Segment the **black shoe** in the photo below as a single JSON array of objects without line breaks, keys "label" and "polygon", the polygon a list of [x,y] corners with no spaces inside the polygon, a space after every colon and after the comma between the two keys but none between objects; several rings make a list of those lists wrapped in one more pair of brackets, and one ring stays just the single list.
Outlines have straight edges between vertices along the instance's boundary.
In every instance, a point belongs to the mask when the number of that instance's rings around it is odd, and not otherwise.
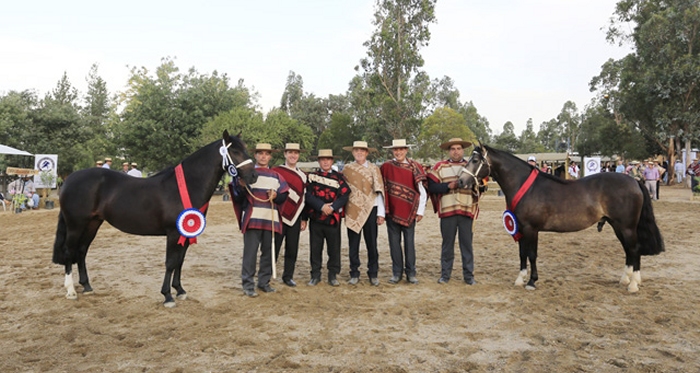
[{"label": "black shoe", "polygon": [[285,279],[287,280],[283,280],[284,284],[285,284],[290,287],[295,287],[297,286],[296,282],[292,279]]},{"label": "black shoe", "polygon": [[379,282],[378,278],[374,277],[372,278],[370,278],[370,282],[372,286],[379,286],[380,283]]},{"label": "black shoe", "polygon": [[333,279],[329,279],[328,282],[331,286],[336,287],[340,285],[339,281],[335,278],[331,278]]},{"label": "black shoe", "polygon": [[464,282],[468,285],[473,285],[477,284],[477,281],[473,278],[467,278],[469,279],[464,279]]},{"label": "black shoe", "polygon": [[258,293],[254,291],[256,290],[250,289],[244,289],[243,291],[246,296],[251,297],[257,297],[258,295]]},{"label": "black shoe", "polygon": [[437,282],[440,284],[447,284],[449,281],[449,279],[444,277],[441,277]]},{"label": "black shoe", "polygon": [[308,286],[316,286],[320,281],[320,279],[318,278],[312,278],[308,284]]},{"label": "black shoe", "polygon": [[392,284],[396,284],[401,280],[401,276],[392,276],[389,280],[388,282]]},{"label": "black shoe", "polygon": [[354,285],[358,284],[359,280],[359,278],[357,277],[351,277],[351,278],[348,282],[348,284],[353,285]]},{"label": "black shoe", "polygon": [[269,283],[262,286],[257,287],[262,291],[266,293],[271,293],[276,292],[276,289],[272,288]]},{"label": "black shoe", "polygon": [[412,284],[418,284],[418,281],[416,277],[414,276],[408,276],[407,279],[408,282]]}]

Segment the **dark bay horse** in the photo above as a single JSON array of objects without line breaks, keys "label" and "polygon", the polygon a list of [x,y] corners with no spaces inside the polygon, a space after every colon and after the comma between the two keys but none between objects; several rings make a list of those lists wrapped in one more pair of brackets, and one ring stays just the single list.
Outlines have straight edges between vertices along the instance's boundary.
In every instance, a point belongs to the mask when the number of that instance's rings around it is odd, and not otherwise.
[{"label": "dark bay horse", "polygon": [[[83,287],[84,294],[92,292],[87,272],[85,260],[89,247],[101,225],[105,220],[121,231],[137,235],[167,236],[166,270],[161,292],[165,296],[164,306],[169,307],[176,306],[171,293],[171,280],[179,299],[186,299],[186,293],[180,283],[181,271],[190,240],[181,236],[177,223],[184,209],[175,166],[168,168],[148,178],[136,178],[123,173],[101,168],[94,167],[72,173],[66,180],[60,195],[60,211],[52,262],[65,266],[65,286],[68,299],[76,299],[77,295],[72,281],[72,264],[77,263],[79,272],[79,282]],[[180,163],[185,185],[192,207],[206,213],[206,207],[226,169],[238,173],[249,185],[257,180],[254,164],[245,150],[245,146],[238,136],[229,136],[228,131],[223,131],[223,138],[201,148]]]},{"label": "dark bay horse", "polygon": [[527,259],[531,266],[531,276],[525,288],[534,290],[538,276],[536,263],[539,231],[560,232],[570,232],[579,231],[599,222],[599,231],[604,221],[611,225],[626,254],[626,265],[620,282],[628,286],[628,292],[636,292],[641,281],[640,268],[640,255],[656,255],[664,251],[664,243],[655,220],[651,201],[647,190],[630,176],[618,173],[599,173],[576,180],[564,180],[538,171],[526,162],[507,152],[483,145],[475,148],[468,162],[460,174],[460,186],[470,188],[488,175],[492,176],[499,185],[505,196],[508,209],[515,215],[519,229],[520,272],[514,284],[522,287],[527,271]]}]

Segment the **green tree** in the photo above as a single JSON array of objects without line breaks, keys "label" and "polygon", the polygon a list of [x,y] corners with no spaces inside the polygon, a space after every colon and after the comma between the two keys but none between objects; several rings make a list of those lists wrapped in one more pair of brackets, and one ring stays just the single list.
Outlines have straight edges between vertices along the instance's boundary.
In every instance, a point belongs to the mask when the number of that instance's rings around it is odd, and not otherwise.
[{"label": "green tree", "polygon": [[419,69],[425,64],[419,50],[428,44],[430,39],[429,24],[436,22],[434,11],[436,0],[377,0],[373,23],[376,28],[370,39],[363,44],[367,49],[367,57],[361,60],[360,64],[364,72],[361,78],[364,84],[351,83],[351,87],[361,89],[354,96],[366,96],[361,100],[371,108],[363,113],[367,118],[363,121],[372,137],[372,142],[385,143],[392,138],[412,138],[416,134],[421,122],[421,114],[424,108],[423,98],[430,87],[429,77]]},{"label": "green tree", "polygon": [[668,152],[671,163],[680,150],[682,141],[689,151],[692,141],[697,141],[700,136],[700,96],[697,83],[700,79],[700,3],[696,0],[624,0],[618,2],[607,33],[608,42],[622,44],[630,43],[634,51],[618,61],[609,61],[603,66],[601,74],[591,80],[591,89],[600,91],[618,124],[630,125],[644,136],[645,142],[637,145],[646,146],[648,154],[659,150]]},{"label": "green tree", "polygon": [[115,120],[114,116],[115,112],[115,105],[114,100],[110,96],[105,82],[98,73],[98,64],[93,64],[90,69],[87,79],[87,93],[84,99],[84,106],[81,108],[80,113],[86,125],[86,130],[90,132],[89,139],[85,145],[87,150],[90,154],[92,159],[100,158],[107,155],[112,156],[118,155],[114,140],[114,133],[110,127],[110,123]]},{"label": "green tree", "polygon": [[26,135],[27,141],[26,150],[32,153],[40,153],[57,154],[59,161],[57,167],[57,171],[59,175],[65,176],[77,169],[88,167],[94,165],[94,160],[87,145],[92,135],[84,119],[80,114],[81,109],[78,103],[78,91],[73,87],[65,72],[54,89],[45,96],[39,103],[38,107],[32,113],[32,127],[28,130]]},{"label": "green tree", "polygon": [[522,131],[521,135],[519,139],[519,144],[518,153],[535,153],[544,152],[544,147],[537,140],[537,136],[534,131],[533,127],[533,123],[531,118],[529,118],[526,125],[526,129]]},{"label": "green tree", "polygon": [[346,157],[350,155],[341,148],[352,145],[352,142],[363,137],[359,134],[355,133],[353,126],[353,120],[350,115],[343,113],[335,113],[331,115],[331,123],[328,130],[322,133],[317,144],[319,149],[332,149],[335,155],[348,158]]},{"label": "green tree", "polygon": [[124,149],[124,158],[136,160],[152,170],[157,170],[175,164],[195,150],[201,143],[200,137],[203,126],[217,115],[239,107],[253,106],[253,97],[240,79],[237,86],[231,88],[227,74],[220,75],[215,71],[211,74],[200,74],[193,67],[185,74],[181,74],[172,59],[166,58],[156,69],[153,77],[146,68],[132,68],[127,91],[120,96],[124,107],[118,127],[118,145]]},{"label": "green tree", "polygon": [[[35,91],[27,90],[22,92],[12,91],[0,97],[0,143],[9,146],[25,150],[29,140],[26,136],[33,129],[33,112],[36,108],[38,101]],[[5,170],[7,166],[29,167],[33,162],[33,158],[22,156],[0,155],[0,170]]]},{"label": "green tree", "polygon": [[539,144],[543,146],[544,151],[551,152],[566,152],[567,148],[567,144],[565,139],[564,132],[558,121],[555,119],[550,119],[549,121],[541,123],[536,138]]},{"label": "green tree", "polygon": [[443,149],[438,148],[440,144],[452,138],[461,138],[476,144],[477,138],[466,124],[465,118],[457,111],[449,107],[437,108],[433,113],[424,120],[420,134],[417,141],[418,148],[416,152],[416,158],[423,159],[443,159],[446,154]]},{"label": "green tree", "polygon": [[564,102],[564,104],[560,113],[557,117],[558,124],[563,130],[563,135],[568,147],[567,150],[571,152],[576,151],[575,146],[580,130],[581,116],[579,113],[575,103],[571,101]]},{"label": "green tree", "polygon": [[503,126],[503,131],[498,135],[494,136],[494,146],[499,149],[504,150],[515,153],[520,146],[519,141],[514,132],[514,126],[511,121],[507,121]]}]

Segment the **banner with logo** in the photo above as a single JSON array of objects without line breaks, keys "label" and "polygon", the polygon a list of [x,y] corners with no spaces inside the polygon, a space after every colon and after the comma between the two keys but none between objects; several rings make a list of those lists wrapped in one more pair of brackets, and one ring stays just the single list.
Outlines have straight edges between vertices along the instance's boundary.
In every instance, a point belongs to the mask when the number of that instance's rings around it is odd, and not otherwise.
[{"label": "banner with logo", "polygon": [[584,157],[583,160],[584,176],[586,176],[599,173],[600,171],[601,158],[599,157]]},{"label": "banner with logo", "polygon": [[35,154],[35,168],[39,173],[34,176],[34,188],[56,188],[57,172],[57,154]]}]

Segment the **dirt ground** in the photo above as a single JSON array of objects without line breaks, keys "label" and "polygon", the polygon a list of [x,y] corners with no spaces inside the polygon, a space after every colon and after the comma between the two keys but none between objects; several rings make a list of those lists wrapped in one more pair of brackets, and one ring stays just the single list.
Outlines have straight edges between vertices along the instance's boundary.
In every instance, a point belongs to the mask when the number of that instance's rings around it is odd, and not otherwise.
[{"label": "dirt ground", "polygon": [[216,195],[211,207],[206,230],[188,253],[183,270],[183,284],[189,295],[170,310],[163,307],[160,289],[164,272],[165,238],[126,235],[104,223],[87,257],[94,294],[80,295],[77,301],[65,299],[63,268],[50,262],[58,209],[18,213],[0,212],[0,251],[5,263],[0,267],[0,372],[499,372],[688,372],[700,370],[700,265],[698,217],[700,202],[691,202],[689,189],[661,187],[661,200],[654,203],[655,213],[666,244],[665,254],[642,258],[642,284],[638,293],[630,294],[618,282],[624,266],[624,253],[609,225],[599,234],[594,227],[573,234],[540,233],[538,290],[530,291],[512,285],[519,271],[518,247],[501,226],[504,198],[490,195],[483,199],[474,237],[477,286],[466,286],[462,281],[458,254],[451,283],[438,285],[441,236],[437,216],[429,212],[416,231],[418,284],[388,285],[391,265],[385,227],[380,228],[380,287],[371,287],[366,278],[366,252],[362,250],[362,283],[348,286],[347,240],[344,233],[341,287],[333,288],[325,282],[309,288],[308,232],[303,232],[296,277],[299,287],[290,288],[273,279],[277,292],[250,299],[242,294],[240,279],[242,236],[236,228],[232,206]]}]

